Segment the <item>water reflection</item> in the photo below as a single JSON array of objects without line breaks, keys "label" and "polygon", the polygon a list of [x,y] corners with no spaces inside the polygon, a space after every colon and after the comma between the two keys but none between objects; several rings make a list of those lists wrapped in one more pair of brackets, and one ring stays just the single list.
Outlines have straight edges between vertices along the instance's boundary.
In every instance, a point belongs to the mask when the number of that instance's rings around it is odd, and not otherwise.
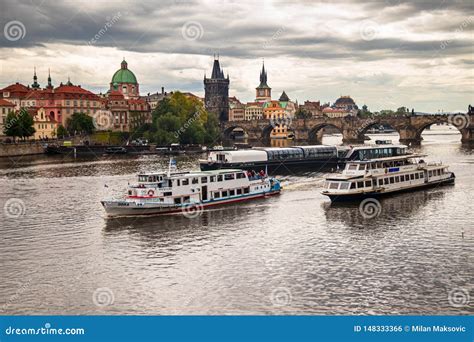
[{"label": "water reflection", "polygon": [[416,217],[417,213],[422,210],[431,201],[441,200],[446,196],[446,192],[454,186],[450,185],[444,185],[435,189],[423,190],[397,194],[390,197],[379,198],[378,200],[381,205],[381,209],[378,215],[372,218],[366,218],[361,214],[360,202],[323,202],[320,207],[325,211],[325,216],[328,222],[339,222],[350,228],[361,228],[366,229],[381,228],[385,226],[387,222],[397,222]]}]

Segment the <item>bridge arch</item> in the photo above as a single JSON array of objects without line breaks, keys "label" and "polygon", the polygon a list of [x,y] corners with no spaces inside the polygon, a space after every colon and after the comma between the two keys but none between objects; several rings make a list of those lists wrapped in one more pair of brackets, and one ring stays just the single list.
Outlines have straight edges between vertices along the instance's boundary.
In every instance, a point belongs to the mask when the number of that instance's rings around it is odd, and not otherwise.
[{"label": "bridge arch", "polygon": [[387,127],[387,126],[394,130],[399,136],[400,137],[401,136],[401,132],[400,132],[403,128],[396,125],[387,120],[377,120],[377,121],[369,123],[363,126],[359,129],[359,134],[358,134],[360,139],[364,140],[365,136],[369,131],[372,128],[377,128],[381,126]]},{"label": "bridge arch", "polygon": [[439,121],[435,121],[427,123],[423,125],[417,129],[417,136],[422,140],[423,140],[422,135],[424,131],[434,125],[439,123],[442,124],[447,124],[448,127],[452,127],[456,128],[456,132],[460,132],[458,133],[462,135],[462,130],[464,127],[457,126],[451,122],[450,121],[450,120],[441,121],[437,120]]},{"label": "bridge arch", "polygon": [[308,141],[311,142],[317,142],[322,143],[323,135],[323,129],[326,128],[336,128],[342,135],[343,133],[343,128],[338,126],[338,125],[331,123],[324,122],[316,125],[311,128],[308,133]]},{"label": "bridge arch", "polygon": [[244,133],[244,134],[248,135],[248,133],[245,128],[241,125],[235,124],[237,125],[231,125],[227,127],[223,130],[223,136],[226,140],[230,140],[235,138],[236,137],[232,137],[232,133],[233,133],[235,129],[241,129]]}]

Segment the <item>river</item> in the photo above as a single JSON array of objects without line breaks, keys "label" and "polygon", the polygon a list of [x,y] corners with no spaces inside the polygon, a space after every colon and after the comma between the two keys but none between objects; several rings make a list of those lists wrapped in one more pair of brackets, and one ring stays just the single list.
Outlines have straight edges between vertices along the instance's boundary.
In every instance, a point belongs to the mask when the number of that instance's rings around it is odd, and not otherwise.
[{"label": "river", "polygon": [[[420,152],[429,154],[428,161],[444,161],[456,175],[456,184],[381,199],[381,214],[374,218],[363,218],[357,204],[333,205],[320,192],[325,174],[318,172],[280,175],[284,188],[281,195],[256,202],[235,205],[204,212],[196,218],[174,216],[122,219],[106,219],[99,200],[107,196],[122,194],[128,182],[133,182],[137,172],[165,168],[169,161],[159,156],[116,157],[83,159],[44,156],[1,159],[0,166],[1,239],[0,244],[0,314],[145,314],[149,315],[182,314],[473,314],[474,278],[474,235],[473,228],[474,158],[472,150],[461,145],[459,136],[443,126],[425,132]],[[181,169],[197,167],[196,157],[181,157],[176,161]],[[324,143],[337,142],[341,137],[326,137]],[[371,136],[375,137],[398,139],[394,136]]]}]

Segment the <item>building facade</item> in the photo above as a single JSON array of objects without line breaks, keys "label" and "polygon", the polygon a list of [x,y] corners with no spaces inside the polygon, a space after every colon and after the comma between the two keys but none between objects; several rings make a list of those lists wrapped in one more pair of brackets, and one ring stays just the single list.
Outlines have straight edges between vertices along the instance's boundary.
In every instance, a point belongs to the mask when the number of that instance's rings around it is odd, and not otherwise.
[{"label": "building facade", "polygon": [[245,106],[235,97],[230,97],[229,100],[229,121],[240,121],[245,120]]},{"label": "building facade", "polygon": [[45,108],[31,108],[29,111],[30,115],[32,115],[34,122],[35,133],[34,134],[34,139],[38,140],[49,139],[55,139],[58,125],[54,118],[55,117],[50,116]]},{"label": "building facade", "polygon": [[207,111],[216,115],[220,121],[229,121],[229,75],[225,78],[218,59],[214,59],[212,73],[210,78],[204,77],[205,99],[205,107]]},{"label": "building facade", "polygon": [[304,104],[299,106],[300,108],[310,114],[311,114],[312,117],[322,117],[323,115],[322,109],[321,106],[320,101],[305,101]]},{"label": "building facade", "polygon": [[15,104],[4,99],[0,99],[0,137],[5,137],[4,131],[7,115],[11,112],[15,111]]},{"label": "building facade", "polygon": [[259,120],[263,119],[263,107],[264,103],[262,102],[248,102],[245,106],[245,120],[251,121],[252,120]]}]

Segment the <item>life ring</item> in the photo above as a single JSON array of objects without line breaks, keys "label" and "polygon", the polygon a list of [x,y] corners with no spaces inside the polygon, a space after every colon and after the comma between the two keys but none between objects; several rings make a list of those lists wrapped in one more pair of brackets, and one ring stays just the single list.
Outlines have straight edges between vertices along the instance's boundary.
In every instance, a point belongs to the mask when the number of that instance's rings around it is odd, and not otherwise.
[{"label": "life ring", "polygon": [[153,196],[155,194],[154,190],[150,189],[148,192],[148,196]]}]

